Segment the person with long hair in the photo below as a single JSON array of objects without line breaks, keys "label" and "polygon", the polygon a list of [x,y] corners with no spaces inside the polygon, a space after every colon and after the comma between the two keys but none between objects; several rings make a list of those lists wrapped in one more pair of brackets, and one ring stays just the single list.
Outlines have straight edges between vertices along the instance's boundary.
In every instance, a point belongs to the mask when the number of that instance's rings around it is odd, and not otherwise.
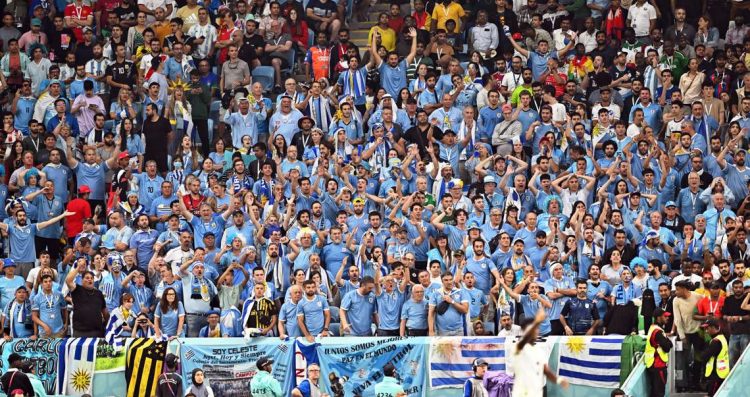
[{"label": "person with long hair", "polygon": [[693,58],[688,61],[688,68],[687,72],[681,75],[679,82],[679,88],[682,93],[683,103],[687,105],[692,105],[695,101],[700,100],[701,93],[703,82],[706,77],[705,73],[699,70],[700,62],[697,58]]},{"label": "person with long hair", "polygon": [[292,38],[293,43],[297,48],[298,54],[306,54],[309,43],[309,34],[307,22],[302,18],[300,18],[298,10],[295,8],[290,8],[288,15],[288,30]]},{"label": "person with long hair", "polygon": [[22,141],[15,141],[10,147],[10,153],[6,157],[4,162],[5,166],[5,176],[4,181],[7,186],[9,183],[10,177],[13,173],[16,170],[23,167],[23,163],[24,147]]},{"label": "person with long hair", "polygon": [[185,311],[181,299],[174,288],[168,286],[164,291],[154,314],[154,322],[157,337],[165,336],[171,338],[184,336],[184,331]]},{"label": "person with long hair", "polygon": [[141,46],[145,45],[145,37],[144,32],[147,28],[146,24],[147,16],[145,12],[139,11],[136,17],[136,25],[129,28],[126,43],[127,48],[132,49],[133,57],[135,58],[136,49]]},{"label": "person with long hair", "polygon": [[130,119],[132,123],[136,120],[137,114],[132,101],[132,91],[128,88],[120,88],[116,101],[112,102],[110,105],[110,111],[109,113],[110,119],[114,121],[114,129],[118,131],[123,120]]},{"label": "person with long hair", "polygon": [[208,156],[214,163],[214,171],[224,174],[226,172],[231,168],[233,151],[227,150],[226,142],[220,137],[215,139],[213,143],[214,151],[210,152]]},{"label": "person with long hair", "polygon": [[[135,129],[134,121],[134,117],[132,118],[128,117],[123,119],[119,125],[119,135],[121,138],[121,151],[127,151],[132,156],[137,156],[138,171],[142,171],[144,159],[143,153],[145,152],[145,141],[140,131]],[[153,144],[157,144],[154,141]]]},{"label": "person with long hair", "polygon": [[[170,96],[168,104],[165,107],[165,118],[168,119],[174,130],[174,140],[170,142],[170,152],[174,153],[175,149],[174,145],[185,140],[180,138],[187,136],[192,144],[193,136],[194,124],[192,120],[192,106],[185,94],[183,87],[176,86]],[[197,168],[197,163],[192,165]],[[187,162],[186,169],[188,169]]]},{"label": "person with long hair", "polygon": [[174,157],[181,160],[183,168],[187,174],[191,174],[200,167],[203,160],[202,156],[197,151],[193,145],[190,136],[185,135],[180,139],[180,144],[175,153]]},{"label": "person with long hair", "polygon": [[411,97],[411,94],[408,88],[402,88],[399,92],[399,94],[396,99],[396,105],[398,109],[406,109],[407,100]]},{"label": "person with long hair", "polygon": [[105,340],[118,351],[125,346],[124,338],[131,336],[136,318],[134,311],[133,313],[134,298],[130,293],[124,292],[121,297],[119,306],[111,311],[109,319],[106,327]]}]

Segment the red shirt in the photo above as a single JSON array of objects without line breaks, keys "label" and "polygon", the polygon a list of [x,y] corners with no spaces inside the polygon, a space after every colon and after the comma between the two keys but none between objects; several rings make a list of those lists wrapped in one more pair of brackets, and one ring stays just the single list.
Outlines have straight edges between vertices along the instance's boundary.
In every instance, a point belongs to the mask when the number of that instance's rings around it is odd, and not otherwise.
[{"label": "red shirt", "polygon": [[71,239],[83,231],[83,220],[92,216],[91,209],[88,201],[80,198],[77,198],[70,201],[67,206],[66,211],[75,212],[75,214],[65,218],[66,222],[66,233],[68,238]]},{"label": "red shirt", "polygon": [[[237,28],[233,26],[227,27],[222,26],[218,33],[217,41],[223,41],[231,39],[231,35]],[[220,49],[218,61],[219,64],[223,64],[226,60],[228,56],[228,46]]]},{"label": "red shirt", "polygon": [[[82,21],[86,21],[89,15],[93,14],[92,8],[86,5],[83,5],[79,8],[75,2],[74,2],[65,6],[64,15],[66,17],[70,17],[76,20]],[[78,27],[75,27],[70,29],[72,29],[76,38],[78,42],[84,42],[82,28]]]},{"label": "red shirt", "polygon": [[722,314],[721,313],[724,303],[726,297],[719,296],[718,300],[714,301],[709,297],[705,297],[700,300],[697,305],[696,309],[699,315],[707,315],[712,312],[715,318],[720,318]]}]

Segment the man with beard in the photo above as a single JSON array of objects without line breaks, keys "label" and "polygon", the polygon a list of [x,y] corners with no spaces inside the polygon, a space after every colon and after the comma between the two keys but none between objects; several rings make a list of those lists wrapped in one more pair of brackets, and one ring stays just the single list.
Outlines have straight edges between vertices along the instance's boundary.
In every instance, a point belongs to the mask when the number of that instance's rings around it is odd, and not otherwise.
[{"label": "man with beard", "polygon": [[[33,224],[28,223],[26,211],[22,209],[15,212],[15,223],[11,225],[4,223],[0,223],[0,230],[8,234],[11,244],[13,248],[10,253],[9,258],[16,263],[16,274],[21,274],[25,278],[30,270],[34,267],[37,251],[36,247],[37,235],[44,229],[58,222],[68,216],[74,215],[73,212],[65,211],[53,217],[54,212],[50,211],[49,217],[43,221]],[[54,188],[50,185],[45,187],[42,192],[49,196],[49,194],[54,194]],[[60,232],[56,233],[59,237]]]},{"label": "man with beard", "polygon": [[[123,43],[114,44],[114,53],[115,57],[114,62],[107,66],[105,75],[107,84],[110,86],[110,93],[109,98],[111,104],[119,98],[119,90],[134,87],[136,83],[136,76],[134,63],[126,58],[126,47]],[[134,116],[135,111],[130,103],[127,110],[129,115]]]},{"label": "man with beard", "polygon": [[[109,318],[109,314],[103,293],[94,287],[94,274],[86,269],[86,261],[77,261],[77,266],[72,267],[65,280],[71,296],[74,308],[72,319],[72,335],[75,337],[104,337],[105,325]],[[75,282],[80,272],[81,278],[81,282],[80,286]]]},{"label": "man with beard", "polygon": [[327,33],[325,31],[321,31],[316,34],[316,45],[309,48],[304,60],[306,81],[318,81],[324,78],[327,79],[331,78],[331,54],[332,50],[329,45]]},{"label": "man with beard", "polygon": [[313,280],[306,280],[302,284],[305,294],[297,304],[297,324],[302,334],[309,343],[314,342],[316,337],[320,336],[322,337],[329,336],[328,329],[331,319],[331,314],[328,305],[328,301],[322,296],[317,293],[318,287]]},{"label": "man with beard", "polygon": [[726,296],[722,310],[722,318],[728,323],[730,336],[729,345],[729,353],[730,367],[734,367],[742,353],[750,342],[750,312],[745,304],[747,295],[744,288],[742,280],[735,280],[730,283],[732,295]]},{"label": "man with beard", "polygon": [[550,43],[545,40],[539,41],[536,50],[532,51],[527,50],[519,45],[512,37],[509,32],[506,32],[506,36],[519,54],[529,59],[529,63],[535,80],[539,82],[543,74],[548,68],[547,61],[552,58],[564,57],[567,52],[575,46],[575,40],[572,40],[568,34],[564,35],[569,39],[569,43],[566,46],[559,50],[549,50]]},{"label": "man with beard", "polygon": [[94,81],[94,93],[102,98],[106,98],[107,88],[107,84],[106,84],[108,77],[105,73],[110,63],[108,59],[103,56],[103,48],[101,44],[95,43],[92,48],[93,54],[93,58],[89,59],[85,64],[85,71],[88,77]]},{"label": "man with beard", "polygon": [[[726,184],[731,190],[735,197],[742,198],[748,195],[748,191],[747,182],[750,181],[750,169],[745,166],[745,162],[747,151],[741,148],[736,148],[738,144],[741,135],[738,135],[727,144],[717,158],[717,163],[721,169],[725,176]],[[734,164],[728,164],[726,156],[729,151],[730,147],[735,148],[734,157]]]},{"label": "man with beard", "polygon": [[576,296],[567,301],[563,307],[559,319],[566,335],[594,335],[599,323],[599,313],[594,303],[587,296],[588,283],[584,280],[580,279],[576,283]]},{"label": "man with beard", "polygon": [[731,293],[731,285],[736,277],[731,271],[730,267],[730,263],[728,259],[720,259],[717,264],[719,271],[720,277],[716,281],[721,287],[721,289],[727,291],[727,293]]},{"label": "man with beard", "polygon": [[141,269],[147,269],[154,250],[154,244],[159,236],[159,233],[155,230],[150,228],[148,215],[142,214],[137,217],[136,224],[136,229],[130,239],[129,244],[130,248],[136,250],[136,257],[138,265]]},{"label": "man with beard", "polygon": [[597,56],[601,56],[604,61],[604,65],[611,65],[617,55],[617,50],[607,44],[607,34],[602,31],[596,33],[596,45],[595,49],[589,52],[592,59]]},{"label": "man with beard", "polygon": [[248,19],[245,23],[245,33],[243,37],[243,43],[239,51],[239,58],[244,61],[249,65],[253,67],[259,66],[261,63],[261,59],[264,55],[265,41],[261,35],[257,33],[258,21],[254,19]]},{"label": "man with beard", "polygon": [[513,56],[511,63],[511,70],[503,75],[500,85],[500,93],[508,100],[515,89],[515,88],[521,84],[523,78],[522,74],[523,66],[521,58],[517,56]]},{"label": "man with beard", "polygon": [[[328,128],[329,138],[334,138],[334,133],[339,129],[344,129],[349,143],[354,146],[366,143],[365,142],[362,123],[353,117],[353,107],[351,103],[347,102],[340,103],[341,117],[333,120]],[[300,157],[304,150],[299,150]]]},{"label": "man with beard", "polygon": [[[330,233],[328,237],[330,241],[322,248],[320,256],[327,270],[332,274],[336,274],[338,271],[344,258],[349,256],[349,252],[345,247],[342,230],[339,226],[335,226],[329,229]],[[359,228],[363,229],[362,225],[348,228],[352,231]],[[363,205],[359,210],[362,211]]]},{"label": "man with beard", "polygon": [[348,293],[343,297],[340,310],[341,330],[341,335],[364,336],[369,336],[373,334],[371,328],[373,323],[377,324],[378,315],[377,317],[375,298],[373,291],[375,287],[374,278],[367,276],[361,280],[359,288]]},{"label": "man with beard", "polygon": [[211,299],[217,295],[217,290],[213,282],[209,279],[205,277],[205,266],[203,261],[205,252],[202,248],[196,250],[194,257],[183,262],[180,268],[180,272],[183,285],[183,302],[186,314],[185,319],[185,323],[187,328],[186,336],[193,337],[197,337],[202,327],[208,324],[204,314],[211,309],[210,303]]},{"label": "man with beard", "polygon": [[426,88],[419,95],[417,99],[417,103],[418,107],[424,110],[428,114],[441,107],[441,103],[438,99],[438,94],[436,88],[436,84],[437,78],[434,73],[427,72],[429,73],[425,76],[426,82]]},{"label": "man with beard", "polygon": [[[299,131],[292,136],[291,144],[297,147],[297,160],[303,160],[303,154],[311,141],[311,130],[317,125],[311,117],[305,116],[298,121]],[[321,101],[320,96],[316,100]],[[330,114],[328,114],[329,118]]]}]

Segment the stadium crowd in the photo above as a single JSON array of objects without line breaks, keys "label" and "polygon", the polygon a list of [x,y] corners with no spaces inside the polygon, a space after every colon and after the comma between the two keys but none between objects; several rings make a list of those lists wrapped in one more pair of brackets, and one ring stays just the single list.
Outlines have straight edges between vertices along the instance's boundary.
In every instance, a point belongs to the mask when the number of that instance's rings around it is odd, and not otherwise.
[{"label": "stadium crowd", "polygon": [[719,320],[733,364],[750,341],[749,170],[747,150],[750,145],[750,43],[746,1],[585,0],[393,1],[371,26],[366,47],[355,46],[351,26],[367,19],[374,1],[158,0],[34,0],[7,2],[0,29],[0,103],[2,107],[0,193],[4,260],[0,282],[0,305],[5,339],[96,335],[121,346],[125,337],[318,337],[337,336],[518,335],[541,306],[547,313],[540,335],[628,334],[639,331],[639,312],[648,332],[656,308],[668,314],[664,331],[681,339],[690,388],[699,388],[712,336],[700,324],[709,319]]}]

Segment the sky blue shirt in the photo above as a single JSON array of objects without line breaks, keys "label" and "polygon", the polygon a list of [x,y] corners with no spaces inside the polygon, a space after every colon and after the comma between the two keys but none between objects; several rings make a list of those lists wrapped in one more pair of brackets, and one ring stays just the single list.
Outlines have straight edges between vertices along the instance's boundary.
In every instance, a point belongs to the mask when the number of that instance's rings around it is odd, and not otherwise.
[{"label": "sky blue shirt", "polygon": [[284,328],[286,333],[290,338],[294,338],[302,336],[302,334],[297,323],[297,318],[298,304],[293,303],[291,299],[287,299],[285,303],[281,307],[279,313],[279,321],[284,321]]},{"label": "sky blue shirt", "polygon": [[20,97],[17,103],[17,107],[16,112],[14,116],[14,127],[19,130],[25,135],[29,135],[29,127],[28,122],[32,119],[35,105],[37,100],[32,97]]},{"label": "sky blue shirt", "polygon": [[[435,325],[438,331],[456,331],[464,328],[466,320],[465,315],[461,313],[452,305],[450,305],[446,312],[441,315],[436,313]],[[470,303],[471,299],[468,295],[466,291],[454,288],[450,293],[451,297],[455,302],[464,303]],[[442,288],[433,292],[430,296],[429,306],[436,307],[444,300]]]},{"label": "sky blue shirt", "polygon": [[412,299],[408,299],[404,304],[401,311],[401,318],[402,320],[406,319],[406,327],[410,330],[426,330],[428,327],[427,317],[428,313],[428,300],[426,299],[416,302]]},{"label": "sky blue shirt", "polygon": [[159,232],[153,229],[149,229],[147,230],[139,230],[133,233],[129,241],[129,247],[136,250],[136,258],[138,266],[143,269],[147,269],[149,261],[153,255],[154,251],[153,247],[159,236]]},{"label": "sky blue shirt", "polygon": [[400,90],[407,87],[407,81],[406,74],[407,64],[405,59],[399,62],[396,67],[391,67],[387,62],[383,61],[379,67],[381,79],[381,85],[385,90],[389,94],[394,98],[397,97]]},{"label": "sky blue shirt", "polygon": [[243,115],[239,112],[230,113],[228,110],[224,117],[224,122],[231,126],[232,144],[235,148],[242,148],[242,137],[246,135],[251,136],[253,143],[258,142],[258,123],[266,119],[266,111],[261,111],[257,113],[249,110],[247,115]]},{"label": "sky blue shirt", "polygon": [[65,200],[66,202],[69,196],[68,182],[72,179],[72,173],[68,166],[61,164],[57,167],[50,163],[45,166],[42,170],[45,174],[47,179],[52,181],[54,184],[54,194]]},{"label": "sky blue shirt", "polygon": [[11,280],[4,276],[0,277],[0,307],[4,307],[8,304],[15,299],[15,292],[18,287],[25,285],[24,279],[20,276],[14,276]]},{"label": "sky blue shirt", "polygon": [[[555,289],[571,289],[575,288],[574,282],[570,278],[564,277],[560,280],[556,280],[552,278],[548,279],[543,285],[545,292],[554,292]],[[553,306],[548,311],[548,316],[550,320],[558,320],[563,307],[570,297],[564,296],[557,299],[549,299]],[[536,312],[532,312],[532,315]]]},{"label": "sky blue shirt", "polygon": [[490,258],[485,256],[478,260],[473,257],[468,258],[466,264],[466,271],[471,272],[474,276],[476,280],[475,288],[479,290],[485,295],[489,294],[491,288],[493,283],[493,276],[492,271],[498,270]]},{"label": "sky blue shirt", "polygon": [[182,330],[178,330],[178,325],[179,317],[185,315],[185,311],[182,302],[178,302],[178,310],[170,309],[167,313],[162,312],[160,303],[156,308],[154,316],[160,318],[160,328],[163,335],[170,336],[179,336],[183,334]]},{"label": "sky blue shirt", "polygon": [[400,326],[401,313],[401,309],[406,298],[404,293],[400,293],[397,286],[391,293],[387,293],[384,288],[381,290],[381,294],[377,296],[377,302],[379,321],[378,328],[382,330],[398,330]]},{"label": "sky blue shirt", "polygon": [[376,298],[372,292],[365,296],[361,295],[358,290],[354,290],[345,295],[340,306],[346,313],[348,321],[351,327],[351,332],[353,336],[368,336],[372,335],[373,314],[377,312]]},{"label": "sky blue shirt", "polygon": [[[52,334],[55,334],[61,331],[64,325],[62,313],[61,311],[66,308],[66,303],[61,293],[53,290],[49,296],[40,291],[31,299],[32,311],[38,311],[40,320],[50,327]],[[52,335],[46,335],[43,328],[39,327],[40,337],[51,337]]]},{"label": "sky blue shirt", "polygon": [[303,317],[304,323],[308,331],[311,335],[316,336],[322,333],[325,323],[325,317],[324,312],[330,310],[327,300],[320,295],[316,294],[311,301],[309,300],[305,293],[297,305],[297,317]]},{"label": "sky blue shirt", "polygon": [[[35,241],[35,237],[38,233],[38,229],[36,224],[28,224],[22,227],[14,223],[14,224],[8,226],[8,230],[11,248],[10,251],[9,258],[17,262],[35,262],[36,258]],[[15,292],[14,290],[11,294]]]},{"label": "sky blue shirt", "polygon": [[[33,203],[37,209],[37,222],[43,222],[49,220],[63,213],[65,200],[60,197],[55,195],[51,201],[47,199],[43,193],[34,198]],[[59,238],[62,234],[62,227],[61,222],[58,221],[50,225],[43,229],[37,231],[36,235],[45,238]]]},{"label": "sky blue shirt", "polygon": [[138,197],[139,201],[145,208],[150,209],[154,200],[158,197],[162,196],[161,189],[161,185],[165,180],[158,174],[152,179],[147,173],[143,172],[134,175],[138,181],[139,190],[138,191]]},{"label": "sky blue shirt", "polygon": [[468,295],[470,300],[469,305],[469,313],[470,319],[474,319],[479,317],[481,310],[483,306],[488,304],[487,295],[480,290],[476,288],[469,289],[465,287],[461,289]]},{"label": "sky blue shirt", "polygon": [[91,190],[89,197],[90,200],[105,200],[105,175],[109,168],[106,162],[91,164],[82,162],[78,162],[72,170],[76,173],[78,186],[87,185]]},{"label": "sky blue shirt", "polygon": [[298,110],[293,108],[289,115],[282,115],[280,111],[278,110],[271,116],[269,124],[269,129],[273,134],[274,136],[280,134],[284,137],[287,145],[291,145],[293,136],[299,131],[298,122],[304,115]]},{"label": "sky blue shirt", "polygon": [[194,215],[190,223],[193,227],[194,235],[194,243],[196,248],[204,248],[203,236],[209,232],[215,233],[216,241],[221,241],[226,220],[221,215],[214,213],[211,220],[208,222],[204,222],[201,217],[195,216]]},{"label": "sky blue shirt", "polygon": [[558,58],[558,54],[557,51],[549,51],[545,54],[541,54],[536,51],[529,51],[528,59],[527,63],[532,71],[533,77],[535,81],[539,79],[542,74],[543,74],[547,67],[547,61],[551,58]]}]

